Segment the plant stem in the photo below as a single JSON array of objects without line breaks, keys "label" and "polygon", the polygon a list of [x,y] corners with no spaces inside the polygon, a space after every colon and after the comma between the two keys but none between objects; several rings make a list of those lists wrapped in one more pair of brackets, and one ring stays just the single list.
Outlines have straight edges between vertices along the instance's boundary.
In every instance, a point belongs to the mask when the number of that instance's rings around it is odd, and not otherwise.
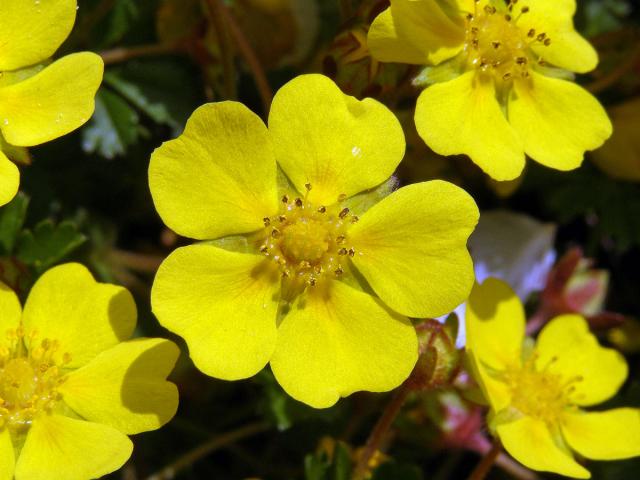
[{"label": "plant stem", "polygon": [[145,480],[170,480],[174,478],[177,473],[215,451],[239,440],[267,431],[270,427],[266,422],[257,422],[220,435],[213,438],[203,444],[181,456],[176,460],[161,470],[150,476]]},{"label": "plant stem", "polygon": [[236,86],[234,57],[232,49],[228,30],[223,17],[223,11],[225,7],[220,0],[207,0],[206,4],[209,8],[210,18],[219,43],[224,79],[225,95],[227,99],[236,99]]},{"label": "plant stem", "polygon": [[492,468],[497,458],[501,451],[501,445],[499,440],[495,439],[493,444],[490,450],[482,458],[480,462],[476,467],[468,478],[468,480],[484,480],[487,475]]},{"label": "plant stem", "polygon": [[238,48],[252,73],[254,80],[262,101],[265,114],[268,114],[273,97],[273,93],[269,84],[264,70],[257,56],[243,32],[237,23],[231,12],[222,0],[209,0],[210,4],[216,4],[218,12],[222,20],[226,25]]},{"label": "plant stem", "polygon": [[369,468],[369,464],[374,454],[378,451],[381,444],[387,435],[395,419],[399,413],[411,390],[406,381],[395,393],[393,397],[386,407],[373,429],[367,440],[364,450],[359,458],[351,480],[363,480],[367,475]]},{"label": "plant stem", "polygon": [[131,59],[150,56],[179,53],[184,51],[184,46],[180,44],[150,44],[148,45],[144,45],[132,47],[122,47],[104,51],[100,53],[105,65],[115,64],[127,61]]}]

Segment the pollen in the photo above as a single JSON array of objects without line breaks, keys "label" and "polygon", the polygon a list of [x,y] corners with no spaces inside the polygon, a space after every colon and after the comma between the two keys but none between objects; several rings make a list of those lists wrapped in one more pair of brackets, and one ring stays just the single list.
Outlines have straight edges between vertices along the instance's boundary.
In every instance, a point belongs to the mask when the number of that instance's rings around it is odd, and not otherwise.
[{"label": "pollen", "polygon": [[482,2],[476,0],[475,7],[475,13],[467,15],[465,50],[469,66],[489,75],[493,75],[496,80],[505,82],[520,78],[527,78],[530,74],[529,69],[539,65],[544,65],[544,60],[531,49],[534,44],[549,46],[552,40],[544,32],[533,29],[523,30],[518,24],[520,18],[530,12],[530,6],[519,6],[517,0],[511,0],[501,5],[494,2],[482,6]]},{"label": "pollen", "polygon": [[544,368],[538,369],[535,355],[527,360],[522,367],[507,372],[506,381],[510,388],[512,399],[510,404],[523,414],[544,421],[550,425],[558,424],[561,420],[563,412],[568,409],[575,408],[572,399],[574,398],[576,385],[583,380],[580,376],[568,378],[553,372],[552,366],[558,359],[554,357]]},{"label": "pollen", "polygon": [[[348,208],[339,203],[346,197],[340,196],[336,204],[329,206],[314,204],[306,198],[297,197],[291,198],[286,195],[282,197],[281,210],[276,216],[264,218],[264,228],[257,237],[257,244],[260,252],[278,265],[283,280],[300,288],[313,287],[327,279],[339,277],[345,272],[348,259],[357,253],[349,243],[348,229],[358,218]],[[307,185],[307,190],[311,191],[311,185]]]},{"label": "pollen", "polygon": [[[0,348],[0,430],[7,428],[13,431],[22,431],[28,428],[35,417],[42,413],[51,411],[60,398],[58,388],[62,381],[61,368],[70,361],[70,356],[66,354],[60,355],[58,342],[47,339],[38,341],[36,333],[29,334],[28,338],[29,350],[25,342],[24,330],[20,328],[6,332],[6,340]],[[54,358],[62,358],[57,362]]]}]

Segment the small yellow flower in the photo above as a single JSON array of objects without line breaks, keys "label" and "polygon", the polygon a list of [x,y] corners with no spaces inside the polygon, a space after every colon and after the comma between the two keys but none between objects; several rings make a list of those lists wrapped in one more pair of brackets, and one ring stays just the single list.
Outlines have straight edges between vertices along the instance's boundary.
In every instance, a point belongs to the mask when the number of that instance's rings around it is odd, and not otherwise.
[{"label": "small yellow flower", "polygon": [[[77,6],[76,0],[1,0],[0,9],[0,134],[11,145],[23,147],[37,145],[65,135],[85,123],[93,113],[95,93],[102,79],[103,63],[99,56],[89,52],[85,52],[68,55],[46,66],[40,65],[51,56],[68,36],[75,21]],[[9,202],[15,195],[19,186],[19,170],[0,150],[0,206]]]},{"label": "small yellow flower", "polygon": [[525,314],[520,300],[506,284],[496,279],[489,279],[473,289],[467,305],[467,349],[476,378],[490,405],[490,426],[508,452],[517,460],[532,469],[553,472],[576,478],[590,478],[590,473],[573,459],[572,450],[589,459],[606,460],[622,459],[640,455],[640,409],[618,408],[606,411],[590,412],[581,409],[601,403],[614,395],[627,378],[628,368],[624,358],[615,350],[601,347],[582,316],[569,314],[556,317],[541,331],[535,344],[525,337]]},{"label": "small yellow flower", "polygon": [[97,283],[86,268],[78,264],[66,264],[47,271],[34,285],[23,311],[14,292],[0,282],[0,480],[28,480],[41,479],[86,480],[99,477],[120,468],[132,453],[132,444],[127,435],[159,428],[175,415],[178,399],[176,386],[164,380],[172,369],[179,352],[173,343],[164,339],[143,338],[127,341],[136,326],[136,309],[133,299],[126,289],[114,285]]},{"label": "small yellow flower", "polygon": [[463,301],[473,285],[473,270],[465,243],[479,216],[474,200],[458,187],[440,180],[403,187],[364,212],[362,196],[357,194],[377,186],[389,178],[404,155],[404,137],[398,121],[386,107],[371,98],[359,101],[342,93],[332,81],[321,75],[304,75],[281,87],[274,99],[267,126],[241,103],[225,102],[204,105],[194,112],[181,136],[157,149],[150,160],[149,180],[154,203],[164,222],[179,234],[200,240],[222,239],[177,249],[162,263],[152,289],[152,307],[161,324],[185,338],[195,365],[209,376],[230,380],[246,378],[258,373],[269,361],[277,380],[291,396],[315,407],[327,407],[356,390],[387,391],[399,385],[409,374],[417,359],[417,334],[407,317],[441,316]]},{"label": "small yellow flower", "polygon": [[424,83],[436,83],[423,91],[418,100],[415,115],[416,126],[420,135],[433,150],[443,155],[466,154],[491,177],[501,181],[514,179],[520,175],[525,163],[525,153],[541,164],[560,170],[573,170],[581,164],[585,150],[592,150],[600,146],[611,134],[612,127],[605,111],[593,96],[569,80],[574,72],[583,73],[592,70],[597,65],[597,54],[590,44],[574,30],[572,19],[576,7],[575,0],[391,0],[391,6],[376,18],[369,32],[369,46],[373,56],[382,61],[438,66],[427,70],[422,75]]}]

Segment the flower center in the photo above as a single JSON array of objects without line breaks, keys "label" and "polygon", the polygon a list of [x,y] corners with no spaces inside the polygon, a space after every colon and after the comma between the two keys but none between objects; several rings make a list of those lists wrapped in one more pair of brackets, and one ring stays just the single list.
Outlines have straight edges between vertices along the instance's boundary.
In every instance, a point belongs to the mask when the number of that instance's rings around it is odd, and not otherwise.
[{"label": "flower center", "polygon": [[[315,286],[319,280],[343,275],[346,258],[355,256],[355,251],[348,243],[348,229],[351,224],[357,222],[358,217],[350,213],[349,209],[341,207],[338,203],[331,206],[315,205],[305,198],[290,199],[286,194],[282,199],[282,207],[278,215],[264,219],[265,228],[259,236],[259,250],[267,257],[278,264],[282,277],[308,286]],[[306,189],[312,189],[309,184]]]},{"label": "flower center", "polygon": [[560,420],[562,412],[573,405],[571,397],[575,389],[575,384],[582,381],[582,377],[575,377],[568,379],[549,371],[548,367],[558,359],[554,358],[544,369],[538,370],[535,365],[535,356],[531,356],[521,368],[507,372],[507,382],[510,386],[512,406],[524,414],[544,421],[550,424],[557,424]]},{"label": "flower center", "polygon": [[0,430],[7,427],[15,431],[19,431],[28,428],[33,420],[39,413],[51,410],[60,397],[57,388],[62,382],[60,367],[70,361],[70,356],[65,354],[60,366],[56,365],[53,357],[57,352],[59,347],[57,342],[46,339],[37,344],[34,334],[30,335],[30,351],[25,348],[23,331],[20,326],[17,330],[9,330],[7,334],[8,346],[0,346]]},{"label": "flower center", "polygon": [[536,43],[546,46],[551,45],[551,39],[543,32],[537,32],[534,28],[524,32],[518,25],[518,19],[529,12],[529,6],[517,7],[518,0],[509,0],[504,8],[497,7],[489,1],[482,7],[480,0],[476,0],[475,7],[475,14],[467,14],[467,20],[465,50],[468,56],[468,61],[471,66],[484,72],[493,74],[496,79],[507,81],[520,77],[525,78],[529,76],[529,67],[533,64],[544,65],[544,60],[538,56],[532,51],[531,46]]}]

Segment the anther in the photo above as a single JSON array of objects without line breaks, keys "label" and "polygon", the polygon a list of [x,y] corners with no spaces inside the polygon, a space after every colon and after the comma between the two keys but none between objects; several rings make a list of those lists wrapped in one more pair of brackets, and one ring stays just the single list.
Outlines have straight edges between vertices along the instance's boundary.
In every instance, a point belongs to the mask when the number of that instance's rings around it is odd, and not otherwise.
[{"label": "anther", "polygon": [[278,218],[279,222],[283,223],[283,221],[284,223],[287,219],[285,215],[279,215]]},{"label": "anther", "polygon": [[506,13],[505,17],[504,17],[507,22],[510,22],[512,18],[511,15],[507,14]]},{"label": "anther", "polygon": [[303,201],[299,197],[295,199],[295,205],[298,207],[302,207],[303,205]]},{"label": "anther", "polygon": [[524,13],[522,14],[529,12],[530,9],[529,6],[523,6],[521,9],[521,13]]},{"label": "anther", "polygon": [[546,35],[544,32],[537,35],[536,40],[541,41],[541,42],[545,39]]},{"label": "anther", "polygon": [[354,248],[350,248],[348,251],[348,254],[350,257],[354,257],[355,255],[355,250]]},{"label": "anther", "polygon": [[507,80],[511,78],[512,74],[508,72],[504,74],[502,78],[504,79],[502,80]]},{"label": "anther", "polygon": [[263,222],[265,227],[268,227],[270,224],[270,219],[269,217],[265,217],[264,219],[263,217]]},{"label": "anther", "polygon": [[545,46],[549,46],[551,42],[551,39],[550,38],[546,38],[543,43]]},{"label": "anther", "polygon": [[326,212],[326,208],[325,206],[321,206],[316,210],[320,213],[324,213]]},{"label": "anther", "polygon": [[267,245],[262,245],[259,250],[260,250],[261,253],[267,253],[269,249]]},{"label": "anther", "polygon": [[492,41],[491,43],[494,49],[498,49],[500,46],[501,45],[499,41]]},{"label": "anther", "polygon": [[471,29],[471,33],[473,34],[477,34],[479,30],[478,27],[472,27]]},{"label": "anther", "polygon": [[309,191],[312,189],[312,185],[309,183],[305,183],[305,188],[308,192]]},{"label": "anther", "polygon": [[535,28],[534,30],[533,28],[529,30],[527,34],[528,37],[533,38],[535,35]]},{"label": "anther", "polygon": [[343,274],[343,270],[341,266],[340,266],[335,270],[334,271],[335,275],[338,276],[339,276]]},{"label": "anther", "polygon": [[527,60],[526,57],[517,57],[516,59],[516,63],[519,65],[525,65],[527,64]]},{"label": "anther", "polygon": [[473,14],[469,13],[466,16],[466,18],[468,21],[472,21],[474,17]]},{"label": "anther", "polygon": [[349,214],[349,208],[345,207],[340,211],[339,216],[342,220],[343,219]]},{"label": "anther", "polygon": [[472,41],[472,46],[475,48],[473,49],[478,49],[479,47],[479,40],[476,38],[475,37]]},{"label": "anther", "polygon": [[544,66],[546,65],[546,61],[545,61],[541,58],[540,59],[539,58],[537,62],[540,66]]},{"label": "anther", "polygon": [[346,239],[345,235],[338,235],[340,236],[336,237],[336,243],[339,244],[343,244]]},{"label": "anther", "polygon": [[308,283],[312,287],[316,285],[316,278],[312,276],[312,277],[309,278]]},{"label": "anther", "polygon": [[353,215],[351,219],[351,223],[357,223],[359,221],[359,217],[357,215]]},{"label": "anther", "polygon": [[347,197],[348,196],[344,193],[341,193],[338,197],[338,201],[340,202],[344,201]]},{"label": "anther", "polygon": [[289,203],[289,197],[286,195],[284,195],[281,199],[282,203],[286,203],[285,204]]},{"label": "anther", "polygon": [[484,11],[488,14],[491,15],[496,13],[496,8],[493,6],[487,5],[484,7]]},{"label": "anther", "polygon": [[347,255],[348,251],[347,249],[343,247],[344,248],[340,248],[338,252],[339,255]]},{"label": "anther", "polygon": [[280,234],[279,230],[278,230],[274,228],[271,232],[271,236],[274,238],[278,238]]}]

